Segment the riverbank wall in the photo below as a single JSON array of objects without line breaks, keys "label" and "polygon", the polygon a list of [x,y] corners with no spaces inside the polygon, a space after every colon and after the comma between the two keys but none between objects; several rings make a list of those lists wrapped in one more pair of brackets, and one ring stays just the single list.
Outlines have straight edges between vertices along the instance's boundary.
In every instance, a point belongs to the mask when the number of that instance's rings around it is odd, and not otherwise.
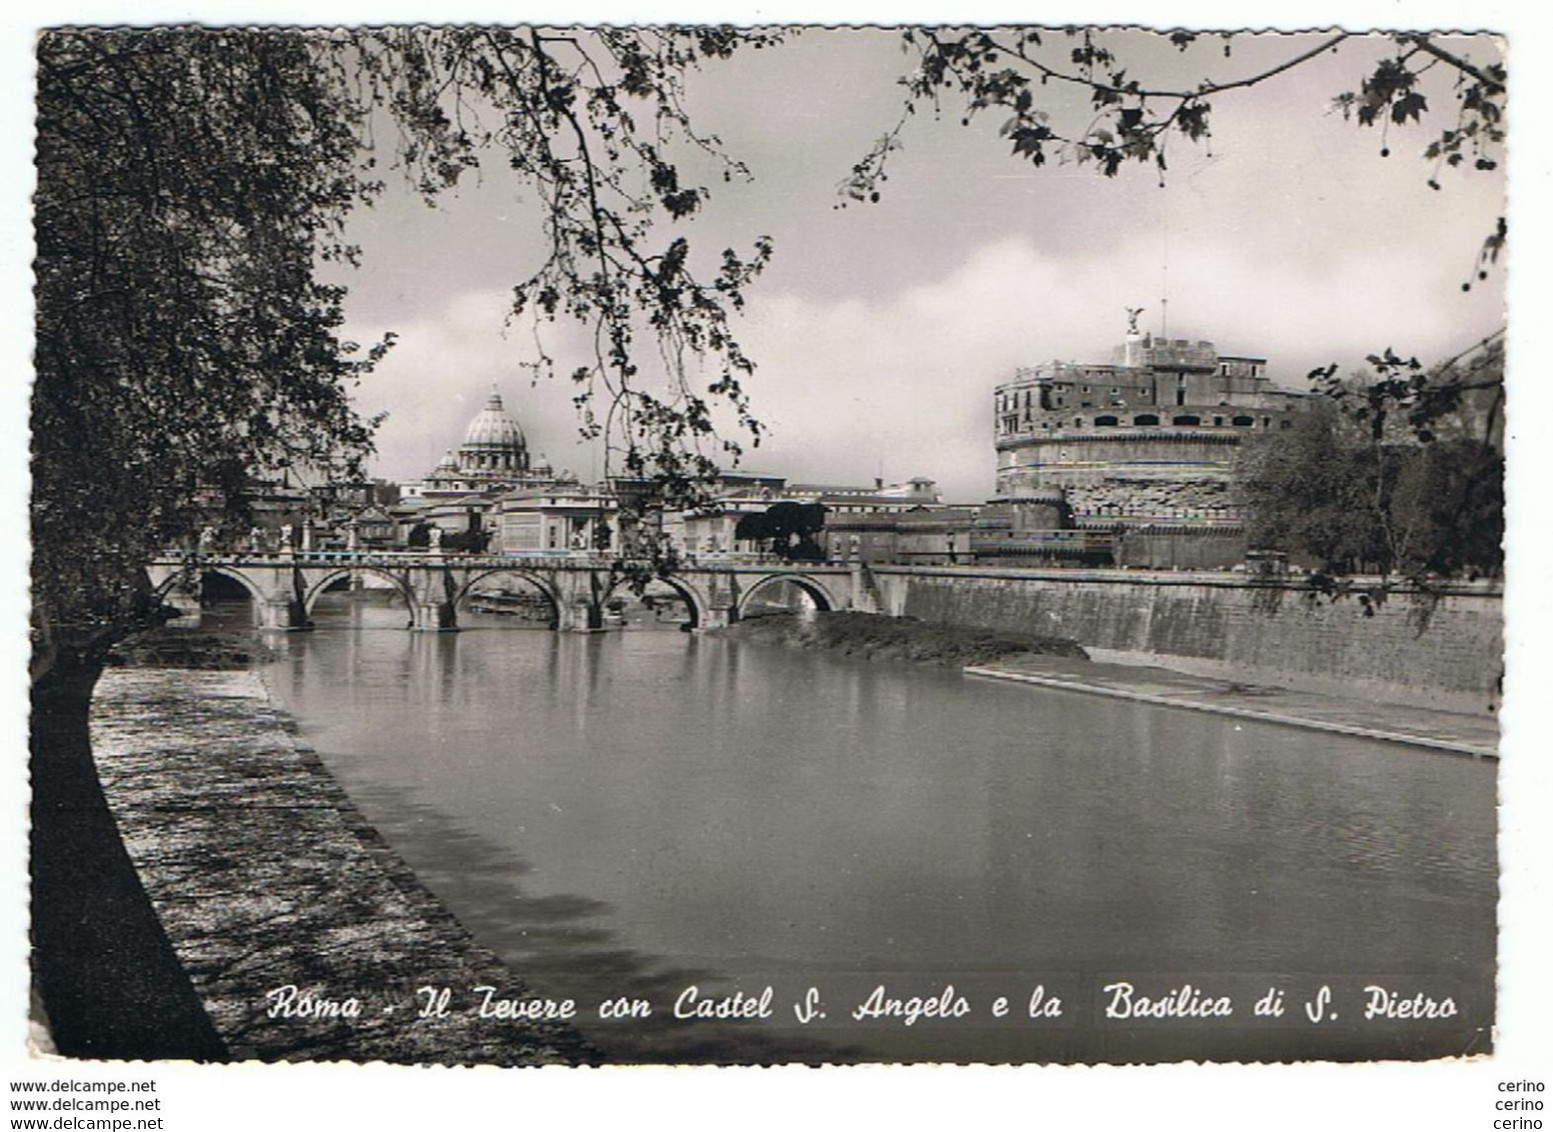
[{"label": "riverbank wall", "polygon": [[867,591],[876,612],[929,622],[1074,640],[1094,661],[1158,665],[1194,675],[1478,715],[1498,710],[1503,659],[1502,592],[1497,585],[1464,582],[1432,594],[1390,592],[1384,601],[1363,601],[1355,594],[1332,598],[1299,581],[1254,579],[1240,574],[1098,570],[1001,570],[879,566],[868,571]]},{"label": "riverbank wall", "polygon": [[120,835],[167,936],[232,1059],[520,1065],[597,1061],[597,1057],[575,1031],[556,1023],[479,1016],[466,1010],[420,1016],[430,997],[418,989],[447,987],[464,997],[476,986],[493,986],[501,999],[525,998],[526,986],[462,927],[364,819],[313,751],[297,739],[291,719],[274,706],[258,672],[122,666],[103,673],[92,703],[91,740],[99,777]]}]

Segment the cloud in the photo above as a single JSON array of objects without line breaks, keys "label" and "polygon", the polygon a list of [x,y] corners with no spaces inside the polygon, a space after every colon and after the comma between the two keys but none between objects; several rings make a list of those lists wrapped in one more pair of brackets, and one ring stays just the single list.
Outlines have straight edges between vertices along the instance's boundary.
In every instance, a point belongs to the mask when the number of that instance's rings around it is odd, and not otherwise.
[{"label": "cloud", "polygon": [[[556,467],[569,467],[586,477],[596,471],[587,448],[580,444],[570,388],[562,381],[534,382],[532,371],[522,368],[538,356],[527,325],[505,326],[511,293],[504,289],[454,292],[420,318],[394,326],[398,341],[378,369],[363,382],[357,400],[364,413],[389,412],[378,433],[374,474],[397,480],[417,479],[430,470],[448,448],[458,448],[470,419],[482,409],[493,385],[502,393],[505,407],[524,429],[532,458],[547,457]],[[382,328],[351,330],[364,341],[382,334]]]}]

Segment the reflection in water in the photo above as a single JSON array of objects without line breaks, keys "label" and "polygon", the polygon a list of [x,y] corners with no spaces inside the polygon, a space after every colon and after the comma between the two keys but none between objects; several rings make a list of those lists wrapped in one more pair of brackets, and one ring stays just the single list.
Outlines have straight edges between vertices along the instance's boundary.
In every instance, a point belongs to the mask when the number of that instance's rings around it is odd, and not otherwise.
[{"label": "reflection in water", "polygon": [[891,972],[925,986],[1053,971],[1082,991],[1101,975],[1184,973],[1198,983],[1245,972],[1361,979],[1392,971],[1451,982],[1471,1015],[1455,1029],[1309,1032],[967,1032],[715,1026],[595,1023],[588,1036],[616,1056],[635,1059],[803,1059],[807,1057],[1072,1058],[1415,1056],[1461,1048],[1492,1015],[1495,885],[1493,764],[1333,736],[972,679],[952,673],[640,630],[579,637],[535,631],[406,634],[400,609],[321,601],[318,632],[284,638],[285,659],[266,675],[363,811],[477,937],[541,990],[592,1003],[612,994],[641,994],[665,1009],[683,986],[804,985]]}]

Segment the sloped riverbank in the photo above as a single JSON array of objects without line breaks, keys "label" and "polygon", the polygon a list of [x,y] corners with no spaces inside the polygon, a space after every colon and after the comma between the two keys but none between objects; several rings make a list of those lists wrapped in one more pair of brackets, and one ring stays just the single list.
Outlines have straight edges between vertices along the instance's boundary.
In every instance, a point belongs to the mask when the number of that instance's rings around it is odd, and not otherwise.
[{"label": "sloped riverbank", "polygon": [[103,788],[131,858],[165,930],[221,1038],[236,1059],[522,1065],[593,1060],[592,1050],[567,1026],[453,1010],[441,1017],[419,1017],[431,997],[417,989],[448,987],[465,1001],[474,987],[493,987],[498,1000],[525,998],[527,988],[492,954],[479,946],[367,823],[311,750],[297,740],[290,720],[273,705],[257,671],[121,666],[103,674],[93,702],[91,739]]},{"label": "sloped riverbank", "polygon": [[260,637],[257,632],[231,629],[205,630],[194,628],[163,627],[129,636],[114,647],[108,657],[109,667],[174,668],[225,671],[242,670],[274,659],[276,654]]},{"label": "sloped riverbank", "polygon": [[897,618],[858,612],[823,612],[808,616],[778,614],[746,619],[721,632],[731,639],[809,649],[823,649],[865,658],[898,659],[949,667],[987,664],[1013,656],[1031,654],[1086,659],[1086,652],[1073,641],[1018,633],[924,622],[908,617]]}]

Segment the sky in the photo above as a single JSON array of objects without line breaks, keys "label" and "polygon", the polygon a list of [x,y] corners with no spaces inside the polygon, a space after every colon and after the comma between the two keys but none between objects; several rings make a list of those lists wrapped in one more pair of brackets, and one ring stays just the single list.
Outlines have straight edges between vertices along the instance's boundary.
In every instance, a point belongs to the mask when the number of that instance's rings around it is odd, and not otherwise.
[{"label": "sky", "polygon": [[[700,129],[715,133],[752,172],[750,183],[713,184],[713,200],[695,219],[663,228],[709,253],[771,236],[776,254],[733,329],[758,368],[748,390],[769,435],[743,466],[803,481],[859,483],[928,475],[952,502],[983,501],[993,490],[991,391],[1017,367],[1050,360],[1105,361],[1126,327],[1125,306],[1146,308],[1140,324],[1158,334],[1167,308],[1169,336],[1212,339],[1223,352],[1267,356],[1274,380],[1299,389],[1310,369],[1335,362],[1347,371],[1386,346],[1427,361],[1452,355],[1504,324],[1503,271],[1463,292],[1481,242],[1505,207],[1502,173],[1443,171],[1435,191],[1421,150],[1446,122],[1451,93],[1438,70],[1426,88],[1433,113],[1408,128],[1362,128],[1332,110],[1333,96],[1356,88],[1390,41],[1359,39],[1258,86],[1216,96],[1206,144],[1171,138],[1163,187],[1152,167],[1127,168],[1113,180],[1071,163],[1036,168],[1010,156],[995,113],[962,127],[955,106],[908,123],[881,203],[837,209],[839,181],[899,115],[908,60],[895,30],[807,28],[771,50],[743,52],[691,75],[687,103]],[[365,261],[347,280],[349,332],[362,342],[394,330],[399,342],[358,394],[364,412],[387,412],[373,474],[418,479],[458,440],[494,384],[524,429],[533,452],[588,479],[603,472],[598,454],[580,440],[566,384],[533,382],[522,366],[535,355],[529,326],[506,326],[507,298],[540,249],[527,190],[495,162],[433,207],[398,186],[350,222]],[[1254,74],[1319,42],[1316,37],[1238,35],[1227,58],[1217,40],[1178,53],[1156,34],[1114,31],[1107,43],[1150,83],[1171,85]],[[579,337],[562,327],[546,340],[562,374],[581,361]],[[1060,123],[1088,113],[1083,100],[1053,87],[1039,89]],[[1485,37],[1450,45],[1480,63],[1497,61],[1498,45]]]}]

